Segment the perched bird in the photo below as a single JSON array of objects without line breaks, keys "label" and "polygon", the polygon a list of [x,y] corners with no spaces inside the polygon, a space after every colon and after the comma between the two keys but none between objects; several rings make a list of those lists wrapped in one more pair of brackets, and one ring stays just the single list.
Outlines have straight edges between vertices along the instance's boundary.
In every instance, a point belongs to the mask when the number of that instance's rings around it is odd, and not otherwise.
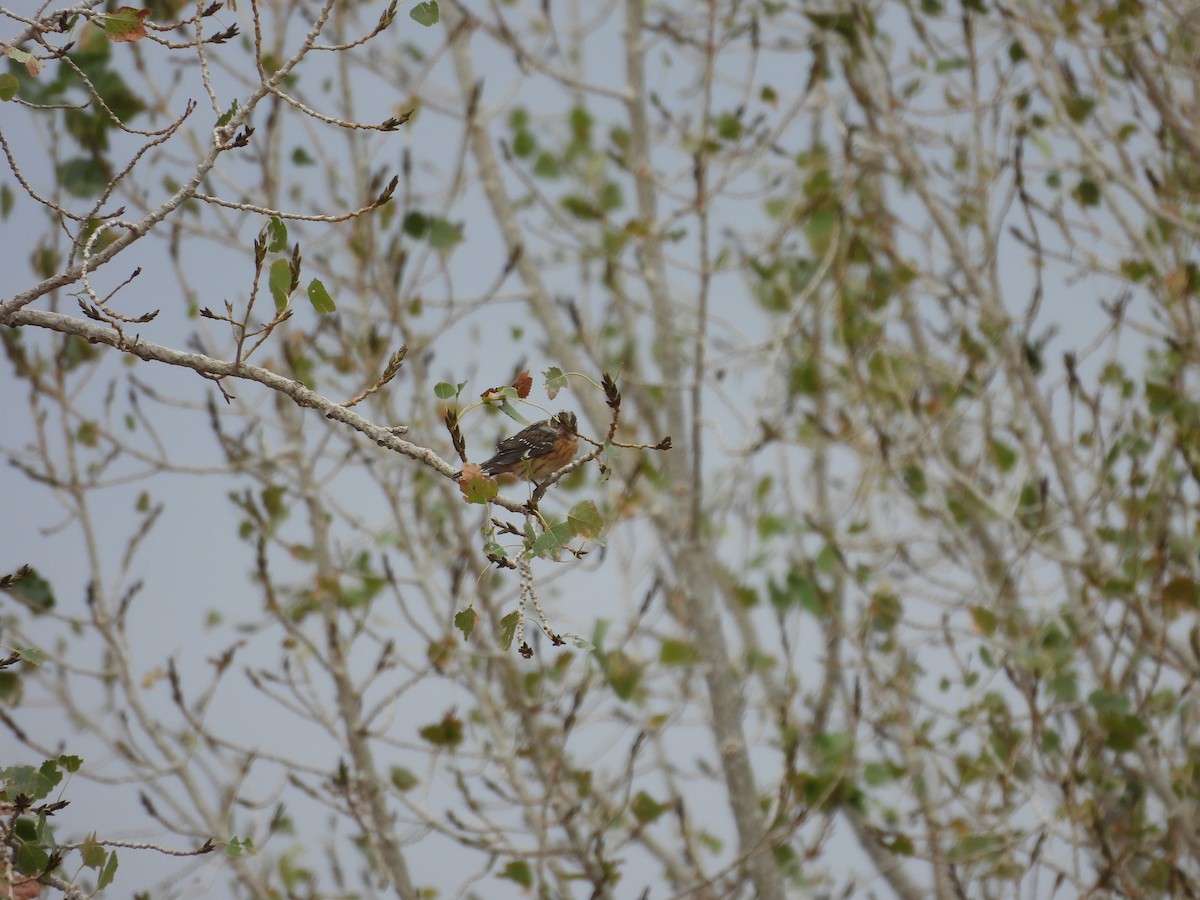
[{"label": "perched bird", "polygon": [[519,432],[498,442],[495,455],[479,465],[488,476],[511,474],[537,483],[573,461],[578,448],[577,418],[571,411],[562,411],[550,418],[530,425]]}]

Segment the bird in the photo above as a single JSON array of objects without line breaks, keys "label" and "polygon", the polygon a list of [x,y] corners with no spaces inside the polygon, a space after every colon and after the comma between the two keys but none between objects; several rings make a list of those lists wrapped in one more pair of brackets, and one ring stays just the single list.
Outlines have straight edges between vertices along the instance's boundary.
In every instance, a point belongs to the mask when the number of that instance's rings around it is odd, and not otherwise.
[{"label": "bird", "polygon": [[[517,433],[498,442],[495,454],[479,465],[484,473],[490,476],[509,474],[539,483],[574,460],[579,445],[576,414],[569,411],[560,411],[550,418],[530,425]],[[456,477],[461,477],[461,470]]]}]

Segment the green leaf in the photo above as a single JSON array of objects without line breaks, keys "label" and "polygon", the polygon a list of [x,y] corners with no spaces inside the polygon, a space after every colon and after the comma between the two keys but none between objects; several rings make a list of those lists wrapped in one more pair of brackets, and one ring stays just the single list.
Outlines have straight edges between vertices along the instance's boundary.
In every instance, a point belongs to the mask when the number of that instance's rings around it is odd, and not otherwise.
[{"label": "green leaf", "polygon": [[987,607],[979,605],[972,605],[968,609],[977,630],[982,634],[986,636],[992,636],[995,632],[999,624],[997,615]]},{"label": "green leaf", "polygon": [[568,387],[568,379],[559,367],[551,367],[543,372],[546,382],[546,392],[549,399],[554,400],[559,392]]},{"label": "green leaf", "polygon": [[879,838],[881,844],[892,853],[898,856],[913,856],[915,852],[915,845],[909,837],[903,834],[895,833],[897,834],[882,834]]},{"label": "green leaf", "polygon": [[956,861],[961,860],[977,861],[999,853],[1003,845],[1003,840],[999,835],[988,833],[975,833],[966,835],[949,848],[948,858]]},{"label": "green leaf", "polygon": [[441,722],[428,725],[421,728],[418,732],[422,738],[435,746],[453,749],[463,742],[463,722],[452,712],[447,712]]},{"label": "green leaf", "polygon": [[600,192],[599,198],[601,207],[606,211],[609,212],[619,209],[624,203],[623,195],[619,184],[611,181],[606,183]]},{"label": "green leaf", "polygon": [[428,2],[419,2],[410,12],[410,17],[419,24],[425,27],[430,27],[438,23],[440,16],[440,12],[437,0],[428,0]]},{"label": "green leaf", "polygon": [[518,884],[527,889],[533,887],[533,878],[531,868],[525,861],[519,860],[513,860],[508,863],[499,877],[514,881]]},{"label": "green leaf", "polygon": [[814,583],[804,572],[795,567],[789,570],[783,585],[772,579],[768,582],[768,592],[772,605],[781,613],[791,606],[797,605],[821,618],[827,617],[828,611],[823,606],[818,592]]},{"label": "green leaf", "polygon": [[288,233],[286,224],[282,219],[276,216],[271,216],[267,224],[266,229],[270,237],[270,241],[267,248],[268,252],[273,253],[286,252],[288,243]]},{"label": "green leaf", "polygon": [[1200,589],[1195,580],[1184,576],[1177,576],[1169,581],[1162,589],[1161,595],[1163,603],[1170,607],[1179,607],[1189,609],[1196,609],[1200,604]]},{"label": "green leaf", "polygon": [[549,152],[544,151],[539,153],[533,167],[533,172],[535,176],[548,179],[558,178],[561,174],[561,167],[557,158]]},{"label": "green leaf", "polygon": [[1089,695],[1088,702],[1099,713],[1111,712],[1122,713],[1127,712],[1130,707],[1130,699],[1124,695],[1106,691],[1096,690]]},{"label": "green leaf", "polygon": [[398,766],[393,766],[390,770],[390,780],[394,787],[403,792],[411,789],[419,783],[419,779],[408,769]]},{"label": "green leaf", "polygon": [[314,278],[308,285],[307,292],[309,300],[316,312],[323,315],[336,311],[335,303],[320,280]]},{"label": "green leaf", "polygon": [[108,186],[108,177],[101,163],[93,159],[84,157],[77,157],[66,160],[57,167],[58,179],[66,191],[76,197],[89,198],[101,193]]},{"label": "green leaf", "polygon": [[237,100],[235,99],[228,110],[218,118],[216,125],[219,127],[228,124],[239,110],[239,105]]},{"label": "green leaf", "polygon": [[60,755],[57,763],[69,773],[75,773],[79,771],[83,762],[82,758],[76,755]]},{"label": "green leaf", "polygon": [[716,124],[716,129],[719,136],[723,139],[729,141],[734,141],[741,137],[742,131],[742,125],[740,119],[735,115],[728,112],[723,112],[717,117]]},{"label": "green leaf", "polygon": [[801,877],[801,866],[795,850],[789,844],[781,843],[774,846],[771,850],[773,861],[777,869],[791,881],[799,881]]},{"label": "green leaf", "polygon": [[569,213],[579,219],[586,221],[598,220],[603,218],[603,213],[597,205],[583,196],[576,194],[564,196],[560,201],[561,206]]},{"label": "green leaf", "polygon": [[503,650],[508,650],[511,646],[515,636],[516,628],[520,620],[521,615],[519,611],[515,611],[501,618],[500,624],[501,629],[498,641],[499,648]]},{"label": "green leaf", "polygon": [[7,590],[12,594],[20,598],[36,613],[42,613],[51,610],[55,605],[55,598],[50,584],[33,568],[29,568],[24,576],[15,581]]},{"label": "green leaf", "polygon": [[110,40],[118,42],[130,42],[142,39],[146,36],[145,20],[150,16],[150,9],[136,9],[127,6],[123,6],[101,18],[102,26]]},{"label": "green leaf", "polygon": [[534,556],[541,558],[552,556],[568,544],[572,537],[571,525],[565,521],[560,521],[547,528],[532,544],[530,551]]},{"label": "green leaf", "polygon": [[75,437],[78,442],[84,446],[89,447],[93,447],[97,446],[99,439],[99,431],[96,423],[88,420],[83,420],[78,427],[76,431]]},{"label": "green leaf", "polygon": [[939,59],[935,66],[935,74],[942,74],[967,68],[968,62],[965,58],[959,57],[945,59]]},{"label": "green leaf", "polygon": [[1093,180],[1089,178],[1083,178],[1072,192],[1072,196],[1082,205],[1087,206],[1095,206],[1100,204],[1102,197],[1100,189],[1097,183]]},{"label": "green leaf", "polygon": [[468,503],[484,505],[491,502],[499,493],[499,487],[497,481],[492,477],[484,475],[476,478],[467,479],[460,481],[460,490]]},{"label": "green leaf", "polygon": [[38,649],[30,647],[18,648],[18,651],[24,660],[35,665],[40,664],[46,661],[47,655]]},{"label": "green leaf", "polygon": [[1094,98],[1077,95],[1073,95],[1064,98],[1064,107],[1071,120],[1076,123],[1083,123],[1091,114],[1096,106],[1097,102]]},{"label": "green leaf", "polygon": [[566,516],[572,536],[587,539],[597,538],[601,533],[604,525],[603,518],[593,500],[585,500],[573,506]]},{"label": "green leaf", "polygon": [[814,754],[820,761],[820,771],[824,774],[832,774],[841,770],[846,762],[846,755],[853,749],[853,743],[846,732],[827,732],[816,735],[813,739],[812,747]]},{"label": "green leaf", "polygon": [[0,703],[4,703],[10,706],[15,706],[19,704],[22,694],[22,681],[20,677],[11,671],[0,671]]},{"label": "green leaf", "polygon": [[1009,445],[999,439],[993,438],[990,443],[993,457],[999,469],[1003,472],[1007,473],[1011,471],[1015,465],[1017,460],[1017,452]]},{"label": "green leaf", "polygon": [[573,138],[577,141],[586,143],[590,141],[593,118],[587,110],[580,106],[574,106],[569,115],[569,122]]},{"label": "green leaf", "polygon": [[850,13],[826,13],[806,12],[805,14],[812,23],[819,29],[834,32],[842,36],[851,47],[857,49],[859,45],[858,23],[854,14]]},{"label": "green leaf", "polygon": [[[522,426],[526,426],[530,424],[529,420],[521,413],[519,409],[512,404],[508,399],[503,399],[500,404],[499,409],[510,418]],[[505,388],[504,392],[511,391],[515,391],[511,388]]]},{"label": "green leaf", "polygon": [[224,851],[227,857],[234,858],[254,854],[254,849],[251,838],[240,839],[234,835],[226,844]]},{"label": "green leaf", "polygon": [[40,875],[47,868],[49,861],[49,855],[43,848],[34,843],[21,841],[16,850],[14,861],[16,870],[24,875]]},{"label": "green leaf", "polygon": [[448,250],[452,248],[463,239],[462,228],[444,219],[436,218],[431,221],[428,238],[429,244],[436,249],[443,250]]},{"label": "green leaf", "polygon": [[457,392],[455,386],[445,382],[440,382],[435,385],[435,396],[441,400],[448,400],[456,396]]},{"label": "green leaf", "polygon": [[423,239],[428,234],[430,223],[428,217],[424,214],[418,211],[412,211],[406,215],[404,222],[402,227],[406,234],[415,239]]},{"label": "green leaf", "polygon": [[[55,249],[41,242],[34,251],[31,261],[34,269],[41,277],[48,278],[55,274],[62,259]],[[70,346],[68,338],[68,347]]]},{"label": "green leaf", "polygon": [[1079,688],[1077,676],[1071,672],[1057,674],[1051,682],[1051,688],[1055,698],[1058,702],[1066,704],[1073,704],[1079,696]]},{"label": "green leaf", "polygon": [[86,838],[80,848],[82,862],[85,867],[94,869],[102,867],[108,859],[108,852],[97,842],[94,833]]},{"label": "green leaf", "polygon": [[640,683],[643,672],[643,666],[621,651],[615,650],[604,654],[601,658],[602,670],[611,687],[620,699],[625,700],[631,699]]},{"label": "green leaf", "polygon": [[890,783],[900,778],[904,773],[905,769],[890,762],[868,763],[863,770],[864,781],[868,786],[877,787]]},{"label": "green leaf", "polygon": [[651,797],[644,791],[639,791],[630,803],[630,810],[640,823],[647,824],[654,822],[665,812],[665,808]]},{"label": "green leaf", "polygon": [[664,640],[661,646],[659,660],[664,665],[691,665],[699,663],[701,659],[698,649],[693,642],[669,638]]},{"label": "green leaf", "polygon": [[19,79],[11,73],[5,72],[0,75],[0,100],[5,101],[10,101],[17,95],[20,84]]},{"label": "green leaf", "polygon": [[48,796],[61,781],[63,776],[59,770],[56,761],[46,760],[37,770],[29,765],[14,766],[0,770],[0,783],[3,783],[4,791],[8,796],[24,795],[35,801],[41,800]]},{"label": "green leaf", "polygon": [[478,622],[479,618],[478,613],[470,607],[455,614],[454,619],[454,626],[461,631],[466,639],[470,638]]},{"label": "green leaf", "polygon": [[291,291],[291,268],[289,259],[277,259],[271,266],[269,272],[269,287],[276,309],[281,312],[287,308]]},{"label": "green leaf", "polygon": [[823,248],[827,245],[840,221],[841,215],[840,211],[835,209],[819,209],[810,214],[805,221],[804,228],[810,242],[817,248]]},{"label": "green leaf", "polygon": [[118,854],[114,851],[109,853],[107,861],[99,873],[97,880],[97,889],[102,890],[113,883],[118,866]]},{"label": "green leaf", "polygon": [[519,129],[514,137],[512,147],[514,155],[520,158],[524,158],[532,154],[536,148],[536,140],[532,132],[525,128]]}]

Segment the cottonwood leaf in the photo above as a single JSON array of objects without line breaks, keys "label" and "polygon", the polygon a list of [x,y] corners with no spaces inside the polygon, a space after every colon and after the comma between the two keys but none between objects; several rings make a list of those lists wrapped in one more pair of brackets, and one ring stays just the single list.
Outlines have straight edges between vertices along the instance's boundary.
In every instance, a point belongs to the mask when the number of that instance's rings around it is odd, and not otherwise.
[{"label": "cottonwood leaf", "polygon": [[572,507],[568,514],[567,519],[572,536],[581,537],[585,539],[592,539],[598,537],[602,532],[604,521],[594,501],[588,500],[579,503]]},{"label": "cottonwood leaf", "polygon": [[286,259],[278,259],[271,265],[269,275],[269,288],[277,310],[281,312],[287,308],[291,291],[291,281],[292,277],[290,262]]},{"label": "cottonwood leaf", "polygon": [[145,23],[151,13],[150,9],[138,9],[127,7],[122,7],[103,17],[103,24],[106,35],[112,42],[134,42],[145,38],[147,34]]},{"label": "cottonwood leaf", "polygon": [[440,16],[440,12],[437,0],[429,0],[429,2],[419,2],[410,12],[410,17],[419,24],[426,27],[430,27],[438,23]]}]

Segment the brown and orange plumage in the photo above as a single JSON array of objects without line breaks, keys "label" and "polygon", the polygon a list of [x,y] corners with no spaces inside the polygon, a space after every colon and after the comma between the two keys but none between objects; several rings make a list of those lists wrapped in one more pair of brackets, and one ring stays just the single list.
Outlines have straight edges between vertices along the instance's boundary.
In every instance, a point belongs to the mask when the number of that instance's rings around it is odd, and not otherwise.
[{"label": "brown and orange plumage", "polygon": [[577,418],[573,412],[563,411],[548,419],[530,425],[519,432],[498,442],[495,454],[480,465],[484,473],[490,476],[510,474],[533,481],[541,481],[573,461],[578,448]]}]

